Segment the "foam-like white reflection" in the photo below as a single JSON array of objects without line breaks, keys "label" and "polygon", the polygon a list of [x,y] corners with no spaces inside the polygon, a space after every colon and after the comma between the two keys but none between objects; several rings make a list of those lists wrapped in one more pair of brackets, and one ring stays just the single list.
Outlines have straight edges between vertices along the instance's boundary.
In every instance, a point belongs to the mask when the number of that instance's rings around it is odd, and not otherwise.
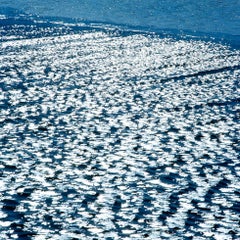
[{"label": "foam-like white reflection", "polygon": [[[179,235],[186,237],[197,235],[199,231],[203,232],[203,237],[228,235],[228,230],[237,228],[236,209],[226,210],[239,200],[235,193],[230,196],[230,192],[237,192],[238,175],[236,141],[239,125],[236,119],[239,97],[236,82],[239,77],[239,67],[240,53],[222,45],[208,42],[176,40],[148,34],[133,33],[125,35],[99,32],[91,30],[77,34],[2,42],[0,55],[2,83],[1,106],[1,152],[3,175],[2,192],[7,200],[16,194],[26,199],[19,201],[18,209],[25,213],[26,222],[25,229],[36,231],[37,239],[46,238],[57,239],[60,233],[67,238],[74,236],[87,239],[95,236],[116,238],[131,236],[140,240],[145,233],[153,239],[170,237],[170,229],[176,240]],[[215,210],[222,214],[224,224],[217,234],[214,228],[216,223]],[[1,222],[2,236],[8,233],[8,221]],[[24,192],[25,187],[32,189],[32,193]],[[223,165],[227,158],[232,163]]]}]

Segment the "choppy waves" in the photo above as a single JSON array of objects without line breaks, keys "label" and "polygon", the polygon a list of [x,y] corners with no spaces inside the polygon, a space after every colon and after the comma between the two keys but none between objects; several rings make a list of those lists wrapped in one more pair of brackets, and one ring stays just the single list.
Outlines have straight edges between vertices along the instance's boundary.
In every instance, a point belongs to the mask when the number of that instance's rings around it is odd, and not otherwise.
[{"label": "choppy waves", "polygon": [[23,22],[16,24],[5,24],[10,19],[1,19],[6,22],[1,25],[0,78],[0,172],[1,176],[0,231],[1,239],[218,239],[240,239],[239,224],[240,195],[239,178],[240,173],[239,158],[239,102],[240,52],[223,45],[212,42],[163,38],[155,34],[115,30],[103,26],[99,29],[84,26],[76,28],[45,23],[28,24]]}]

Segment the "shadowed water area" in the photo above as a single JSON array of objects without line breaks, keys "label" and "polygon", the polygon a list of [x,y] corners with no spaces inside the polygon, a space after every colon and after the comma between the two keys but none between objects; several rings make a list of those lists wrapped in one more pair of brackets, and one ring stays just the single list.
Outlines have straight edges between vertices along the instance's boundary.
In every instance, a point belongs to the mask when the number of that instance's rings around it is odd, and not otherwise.
[{"label": "shadowed water area", "polygon": [[240,51],[222,43],[195,38],[179,37],[128,29],[106,24],[70,23],[58,23],[32,17],[20,16],[7,17],[2,15],[0,22],[0,167],[0,239],[185,239],[236,239],[240,238],[239,131],[239,105]]}]

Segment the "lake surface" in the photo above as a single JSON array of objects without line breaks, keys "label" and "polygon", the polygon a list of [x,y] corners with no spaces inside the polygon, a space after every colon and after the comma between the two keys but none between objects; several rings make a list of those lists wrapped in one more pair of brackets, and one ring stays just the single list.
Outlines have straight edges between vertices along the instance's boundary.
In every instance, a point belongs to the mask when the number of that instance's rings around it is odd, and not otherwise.
[{"label": "lake surface", "polygon": [[0,1],[0,204],[0,239],[92,239],[240,239],[240,196],[239,131],[240,127],[239,84],[240,73],[239,26],[240,1],[199,1],[194,4],[190,1],[100,1],[23,1]]},{"label": "lake surface", "polygon": [[158,1],[154,0],[145,1],[141,0],[124,0],[118,1],[104,0],[100,1],[88,0],[70,0],[66,1],[46,0],[18,0],[6,1],[2,0],[0,5],[16,8],[30,14],[36,14],[42,16],[46,16],[78,18],[90,21],[109,22],[119,24],[136,25],[142,27],[148,27],[160,29],[174,29],[189,30],[199,32],[216,33],[214,32],[236,35],[240,35],[240,4],[239,0],[224,1],[220,0],[201,0],[194,3],[190,0],[178,0],[174,1],[168,0],[162,0]]}]

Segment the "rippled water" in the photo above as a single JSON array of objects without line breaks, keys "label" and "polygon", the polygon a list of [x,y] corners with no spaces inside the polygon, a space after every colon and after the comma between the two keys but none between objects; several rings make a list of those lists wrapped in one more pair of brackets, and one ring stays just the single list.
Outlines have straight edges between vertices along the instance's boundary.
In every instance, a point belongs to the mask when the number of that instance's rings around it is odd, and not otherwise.
[{"label": "rippled water", "polygon": [[239,239],[240,196],[239,177],[240,173],[239,156],[239,104],[240,52],[225,45],[208,41],[169,37],[147,32],[123,29],[108,25],[79,25],[41,22],[24,18],[9,18],[2,16],[1,22],[0,81],[0,191],[1,197],[0,210],[0,239]]}]

